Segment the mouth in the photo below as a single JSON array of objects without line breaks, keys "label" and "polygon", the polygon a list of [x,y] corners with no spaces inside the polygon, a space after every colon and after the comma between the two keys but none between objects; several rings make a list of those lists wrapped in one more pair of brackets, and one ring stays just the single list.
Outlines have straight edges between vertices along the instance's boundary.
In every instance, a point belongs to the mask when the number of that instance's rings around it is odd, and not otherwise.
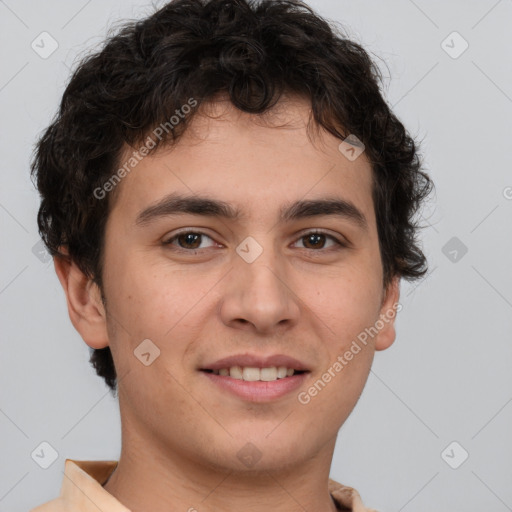
[{"label": "mouth", "polygon": [[291,377],[294,375],[298,375],[309,372],[306,370],[299,370],[283,366],[275,367],[266,367],[262,368],[256,367],[243,367],[235,365],[227,368],[213,369],[201,369],[201,371],[215,375],[248,382],[271,382]]},{"label": "mouth", "polygon": [[263,357],[247,354],[242,354],[221,359],[198,369],[220,390],[229,393],[250,402],[268,402],[288,395],[302,385],[311,371],[305,364],[294,358],[283,355],[278,355]]},{"label": "mouth", "polygon": [[294,375],[305,373],[310,371],[306,364],[296,358],[282,354],[278,354],[263,356],[253,354],[245,353],[222,358],[214,362],[205,364],[200,370],[225,377],[252,382],[259,381],[269,382],[290,377]]}]

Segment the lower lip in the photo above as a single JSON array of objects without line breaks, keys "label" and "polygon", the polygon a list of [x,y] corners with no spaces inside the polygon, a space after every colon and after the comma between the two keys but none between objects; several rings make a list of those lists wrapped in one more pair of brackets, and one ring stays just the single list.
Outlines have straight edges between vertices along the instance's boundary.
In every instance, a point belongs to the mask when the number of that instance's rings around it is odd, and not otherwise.
[{"label": "lower lip", "polygon": [[299,388],[304,382],[309,372],[294,375],[273,381],[246,381],[225,376],[222,376],[207,372],[201,371],[212,382],[224,390],[228,391],[241,398],[253,402],[264,402],[279,399],[291,393]]}]

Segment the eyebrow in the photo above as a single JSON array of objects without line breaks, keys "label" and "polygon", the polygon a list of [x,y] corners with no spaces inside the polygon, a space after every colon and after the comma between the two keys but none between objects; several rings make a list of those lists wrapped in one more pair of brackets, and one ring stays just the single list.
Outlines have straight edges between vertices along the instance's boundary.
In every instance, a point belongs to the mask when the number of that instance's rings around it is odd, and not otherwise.
[{"label": "eyebrow", "polygon": [[[134,223],[139,226],[145,226],[158,219],[163,217],[188,214],[216,218],[221,218],[233,221],[239,221],[245,218],[243,212],[229,203],[204,196],[187,196],[176,193],[172,193],[139,212]],[[301,200],[283,205],[279,211],[279,222],[283,223],[318,216],[334,216],[351,221],[364,230],[368,230],[368,222],[363,213],[350,201],[336,197],[330,197],[321,199],[307,200]]]}]

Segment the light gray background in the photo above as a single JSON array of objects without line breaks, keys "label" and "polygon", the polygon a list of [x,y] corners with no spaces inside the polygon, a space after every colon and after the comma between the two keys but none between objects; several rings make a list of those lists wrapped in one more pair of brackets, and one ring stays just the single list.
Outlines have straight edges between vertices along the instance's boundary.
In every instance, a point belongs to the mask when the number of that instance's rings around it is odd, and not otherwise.
[{"label": "light gray background", "polygon": [[[387,63],[391,76],[384,93],[399,117],[421,144],[426,166],[438,189],[425,213],[422,240],[432,268],[428,278],[414,286],[403,282],[397,341],[388,351],[378,352],[364,394],[339,435],[330,476],[359,490],[366,505],[384,511],[512,511],[512,269],[512,172],[511,168],[512,104],[512,0],[450,1],[402,0],[378,1],[309,0],[320,13],[347,26],[352,37]],[[120,422],[117,403],[88,363],[89,350],[69,322],[65,300],[51,263],[35,256],[32,249],[39,241],[35,219],[39,201],[28,175],[30,156],[36,137],[52,118],[76,56],[102,41],[110,24],[121,18],[138,18],[152,10],[150,2],[111,0],[44,1],[0,0],[1,67],[0,102],[2,114],[0,212],[2,243],[0,274],[0,301],[2,326],[0,427],[2,447],[0,469],[0,512],[21,512],[59,495],[64,459],[118,459],[120,447]],[[56,449],[60,457],[45,471],[30,456],[44,440]],[[43,30],[49,32],[60,47],[44,60],[30,46]],[[441,43],[455,30],[470,44],[458,58],[449,57]],[[460,444],[444,458],[455,464],[466,449],[470,457],[457,469],[453,470],[440,455],[453,440]],[[460,40],[451,36],[446,43],[454,53],[462,48]],[[457,261],[452,246],[442,249],[455,236]]]}]

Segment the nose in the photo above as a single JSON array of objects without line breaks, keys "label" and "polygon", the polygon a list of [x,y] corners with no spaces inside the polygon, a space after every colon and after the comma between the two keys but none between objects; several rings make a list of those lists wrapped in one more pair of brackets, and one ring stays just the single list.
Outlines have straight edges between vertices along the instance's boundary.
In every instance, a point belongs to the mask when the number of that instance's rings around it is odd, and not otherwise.
[{"label": "nose", "polygon": [[233,268],[226,277],[225,289],[220,311],[222,321],[229,326],[265,334],[279,334],[295,325],[298,320],[300,312],[299,299],[293,289],[292,283],[284,261],[280,260],[273,250],[265,249],[256,260],[250,263],[237,255],[234,260]]}]

